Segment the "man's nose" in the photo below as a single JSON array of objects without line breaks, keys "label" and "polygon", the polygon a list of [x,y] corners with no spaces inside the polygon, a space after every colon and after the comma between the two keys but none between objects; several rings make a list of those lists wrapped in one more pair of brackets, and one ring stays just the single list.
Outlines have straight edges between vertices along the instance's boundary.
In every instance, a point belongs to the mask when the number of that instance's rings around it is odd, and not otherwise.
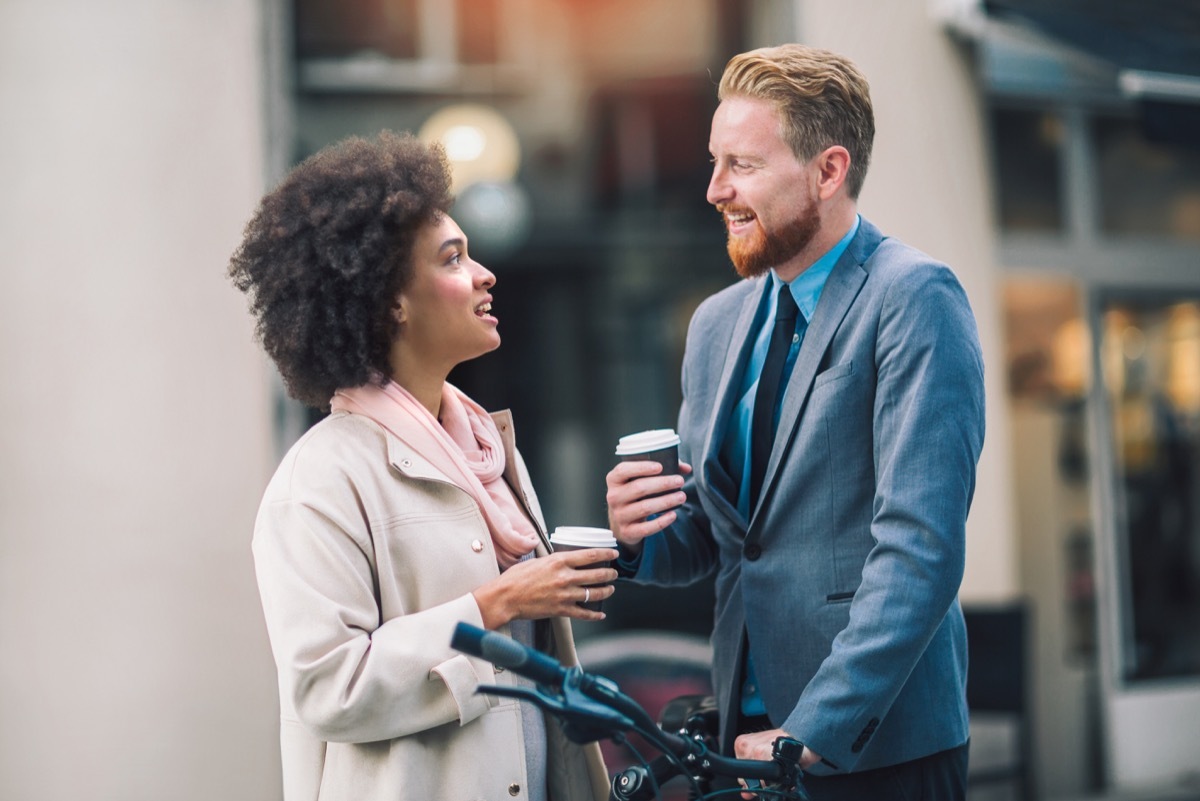
[{"label": "man's nose", "polygon": [[709,203],[715,205],[730,200],[730,189],[724,170],[718,166],[714,168],[712,176],[707,189],[706,198]]}]

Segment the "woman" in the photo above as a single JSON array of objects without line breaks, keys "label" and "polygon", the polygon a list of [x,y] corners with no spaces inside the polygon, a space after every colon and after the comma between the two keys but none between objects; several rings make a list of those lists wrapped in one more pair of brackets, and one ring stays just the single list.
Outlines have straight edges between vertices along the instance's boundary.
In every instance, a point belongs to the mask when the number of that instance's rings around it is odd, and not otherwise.
[{"label": "woman", "polygon": [[259,338],[297,400],[333,411],[292,446],[267,488],[255,527],[253,550],[262,603],[279,676],[285,799],[354,799],[606,799],[607,785],[598,747],[573,745],[531,705],[474,694],[479,683],[505,684],[521,680],[448,647],[456,622],[467,621],[552,651],[565,664],[576,659],[567,618],[601,619],[577,603],[611,596],[612,587],[584,587],[614,580],[613,569],[576,569],[617,555],[601,548],[549,555],[544,521],[514,440],[508,413],[490,415],[445,380],[453,366],[497,348],[500,342],[490,292],[495,276],[468,256],[466,237],[450,217],[449,171],[442,150],[387,132],[374,140],[348,139],[307,159],[263,200],[230,264],[230,277],[250,299]]}]

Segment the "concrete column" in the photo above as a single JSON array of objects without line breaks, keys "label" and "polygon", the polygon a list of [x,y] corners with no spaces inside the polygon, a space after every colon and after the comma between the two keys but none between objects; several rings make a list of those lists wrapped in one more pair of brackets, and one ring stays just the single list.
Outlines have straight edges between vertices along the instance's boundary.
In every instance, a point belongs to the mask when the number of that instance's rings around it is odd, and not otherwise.
[{"label": "concrete column", "polygon": [[49,801],[268,799],[280,797],[274,676],[255,589],[249,543],[256,504],[272,466],[267,364],[255,346],[244,301],[223,276],[228,258],[263,187],[260,5],[252,0],[159,3],[152,0],[5,0],[0,13],[0,331],[0,797]]}]

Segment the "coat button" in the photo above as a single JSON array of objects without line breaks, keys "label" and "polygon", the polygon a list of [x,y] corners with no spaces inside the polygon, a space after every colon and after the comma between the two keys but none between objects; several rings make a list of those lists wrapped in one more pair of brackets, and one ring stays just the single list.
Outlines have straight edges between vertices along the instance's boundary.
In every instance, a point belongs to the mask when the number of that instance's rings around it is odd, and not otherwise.
[{"label": "coat button", "polygon": [[403,459],[401,462],[401,466],[407,469],[412,467],[412,461],[409,459]]},{"label": "coat button", "polygon": [[751,543],[745,547],[745,556],[748,560],[753,561],[757,560],[761,556],[762,550],[760,545],[756,543]]},{"label": "coat button", "polygon": [[472,541],[470,548],[477,553],[481,552],[484,548],[483,542],[477,539]]},{"label": "coat button", "polygon": [[509,795],[514,797],[520,794],[521,788],[518,783],[513,783],[509,785],[508,790]]}]

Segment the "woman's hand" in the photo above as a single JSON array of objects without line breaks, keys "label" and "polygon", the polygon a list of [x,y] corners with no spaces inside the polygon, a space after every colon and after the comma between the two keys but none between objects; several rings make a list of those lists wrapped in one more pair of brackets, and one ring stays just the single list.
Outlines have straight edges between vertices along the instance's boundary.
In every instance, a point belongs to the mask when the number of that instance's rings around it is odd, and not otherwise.
[{"label": "woman's hand", "polygon": [[612,583],[617,577],[617,571],[611,567],[583,568],[596,563],[613,561],[619,556],[615,549],[596,548],[563,552],[519,562],[506,570],[497,578],[480,587],[473,593],[481,612],[485,629],[494,630],[516,619],[539,619],[558,616],[595,621],[604,619],[604,613],[588,610],[578,604],[585,601],[595,602],[608,598],[615,592]]}]

